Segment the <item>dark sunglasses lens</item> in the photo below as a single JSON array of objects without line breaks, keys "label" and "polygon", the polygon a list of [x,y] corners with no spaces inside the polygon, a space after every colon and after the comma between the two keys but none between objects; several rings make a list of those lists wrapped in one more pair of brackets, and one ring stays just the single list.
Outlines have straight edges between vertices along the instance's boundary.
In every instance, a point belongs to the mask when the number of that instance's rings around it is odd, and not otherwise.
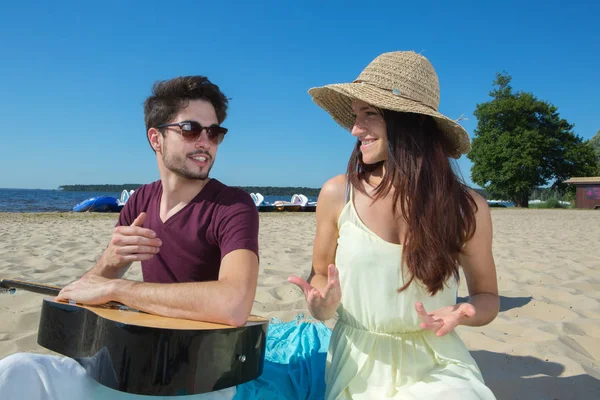
[{"label": "dark sunglasses lens", "polygon": [[182,135],[185,139],[192,141],[197,141],[200,137],[204,129],[206,129],[209,140],[214,142],[221,143],[227,130],[226,128],[215,126],[204,128],[199,123],[195,122],[190,122],[182,125],[181,129]]},{"label": "dark sunglasses lens", "polygon": [[210,140],[215,141],[218,143],[222,142],[227,131],[227,129],[222,127],[217,127],[213,126],[207,128],[207,134]]},{"label": "dark sunglasses lens", "polygon": [[194,141],[198,140],[202,132],[202,127],[197,123],[191,122],[189,123],[185,123],[181,125],[181,133],[184,138],[188,140]]}]

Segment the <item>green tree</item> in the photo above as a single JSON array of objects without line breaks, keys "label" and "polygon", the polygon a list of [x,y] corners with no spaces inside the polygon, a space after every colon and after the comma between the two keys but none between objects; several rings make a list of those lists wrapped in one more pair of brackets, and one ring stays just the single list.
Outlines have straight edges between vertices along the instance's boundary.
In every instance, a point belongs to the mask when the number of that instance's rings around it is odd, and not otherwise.
[{"label": "green tree", "polygon": [[471,170],[473,182],[482,187],[493,197],[511,200],[518,207],[528,207],[529,197],[535,188],[545,186],[554,180],[553,187],[564,191],[566,187],[560,182],[572,176],[587,174],[594,168],[591,148],[572,132],[573,126],[559,116],[557,108],[548,102],[537,99],[532,93],[522,92],[513,92],[510,82],[512,78],[504,72],[496,75],[493,88],[489,94],[493,100],[476,105],[474,114],[478,121],[471,149],[467,157],[474,163]]},{"label": "green tree", "polygon": [[594,152],[596,157],[596,161],[599,172],[600,174],[600,129],[595,135],[595,136],[591,138],[588,142],[588,143],[592,148]]}]

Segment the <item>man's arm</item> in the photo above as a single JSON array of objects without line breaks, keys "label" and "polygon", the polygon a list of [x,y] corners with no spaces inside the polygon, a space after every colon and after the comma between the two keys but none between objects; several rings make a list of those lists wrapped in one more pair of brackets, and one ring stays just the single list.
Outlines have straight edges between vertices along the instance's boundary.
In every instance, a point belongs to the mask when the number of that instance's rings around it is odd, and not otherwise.
[{"label": "man's arm", "polygon": [[122,277],[130,267],[132,264],[131,262],[116,268],[111,267],[107,261],[107,248],[102,252],[100,257],[94,266],[83,275],[80,279],[89,278],[93,275],[104,277],[110,279],[117,279]]},{"label": "man's arm", "polygon": [[84,278],[89,278],[94,275],[111,279],[117,279],[122,277],[134,261],[141,261],[150,259],[158,252],[162,242],[156,236],[154,231],[142,227],[146,217],[146,213],[141,213],[133,222],[130,226],[117,226],[109,243],[94,266],[81,277]]},{"label": "man's arm", "polygon": [[227,254],[222,261],[218,281],[163,284],[139,282],[119,279],[113,281],[109,291],[111,300],[120,302],[136,309],[159,315],[226,324],[236,326],[241,326],[245,324],[250,314],[255,296],[258,276],[258,257],[254,252],[244,249],[238,249]]},{"label": "man's arm", "polygon": [[136,309],[157,315],[218,323],[236,326],[241,326],[246,323],[252,307],[256,291],[258,272],[258,258],[255,252],[245,249],[237,249],[223,256],[218,280],[205,282],[173,283],[150,283],[119,279],[109,279],[93,274],[89,278],[76,281],[63,288],[56,300],[72,300],[84,304],[104,304],[111,301],[116,301]]}]

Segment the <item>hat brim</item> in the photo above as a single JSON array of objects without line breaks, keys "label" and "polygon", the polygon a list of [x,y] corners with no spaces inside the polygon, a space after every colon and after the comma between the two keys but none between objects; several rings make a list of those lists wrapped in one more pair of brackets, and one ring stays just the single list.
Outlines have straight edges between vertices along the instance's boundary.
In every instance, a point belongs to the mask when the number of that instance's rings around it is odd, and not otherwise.
[{"label": "hat brim", "polygon": [[308,92],[315,103],[329,113],[337,123],[347,130],[351,130],[354,122],[353,112],[351,107],[352,99],[360,100],[379,108],[402,112],[422,114],[433,117],[441,131],[445,133],[456,147],[451,157],[457,158],[470,151],[470,139],[465,129],[455,121],[427,106],[417,102],[395,94],[391,92],[366,83],[358,82],[355,83],[332,84],[320,87],[311,88]]}]

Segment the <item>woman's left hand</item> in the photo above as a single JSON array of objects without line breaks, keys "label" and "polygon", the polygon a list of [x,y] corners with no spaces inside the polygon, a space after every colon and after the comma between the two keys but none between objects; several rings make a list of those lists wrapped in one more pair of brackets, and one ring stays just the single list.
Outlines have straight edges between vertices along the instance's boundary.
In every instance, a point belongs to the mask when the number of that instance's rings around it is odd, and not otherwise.
[{"label": "woman's left hand", "polygon": [[419,325],[423,329],[427,329],[433,331],[438,337],[446,335],[450,332],[464,320],[475,315],[475,309],[473,305],[469,303],[461,303],[451,306],[444,307],[429,313],[425,309],[422,303],[418,302],[414,305],[419,316],[423,322]]}]

